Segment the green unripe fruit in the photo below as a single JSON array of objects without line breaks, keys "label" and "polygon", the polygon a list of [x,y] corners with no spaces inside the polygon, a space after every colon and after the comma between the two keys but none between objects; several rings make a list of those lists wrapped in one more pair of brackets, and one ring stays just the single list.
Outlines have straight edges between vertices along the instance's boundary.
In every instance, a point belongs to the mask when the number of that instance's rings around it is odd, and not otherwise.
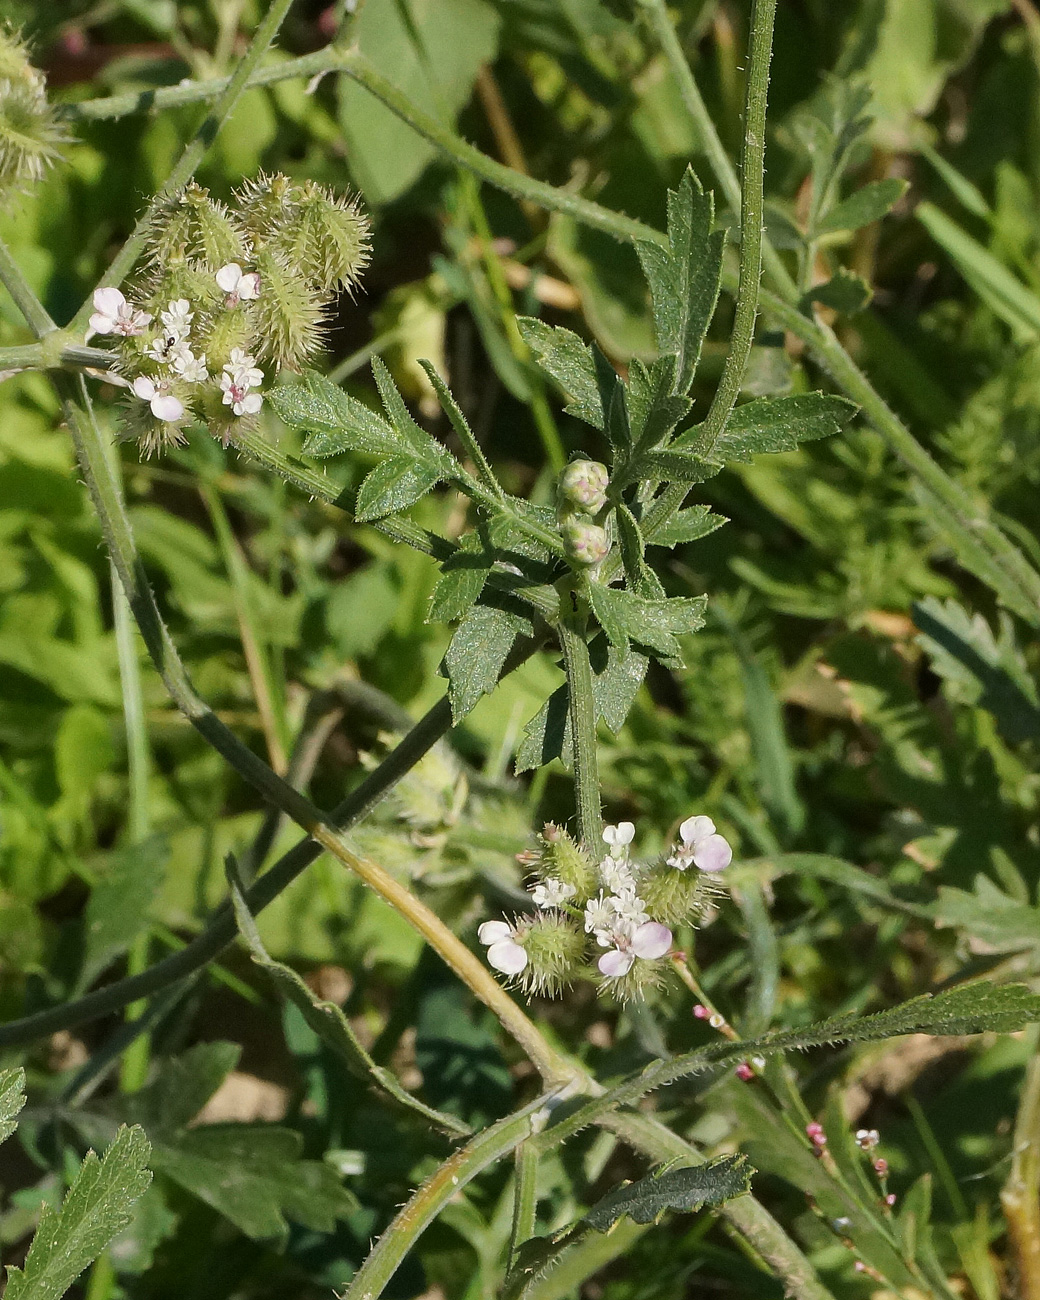
[{"label": "green unripe fruit", "polygon": [[692,867],[682,871],[661,863],[639,877],[638,892],[651,916],[672,928],[682,924],[698,925],[711,901],[718,894],[718,888],[709,876]]},{"label": "green unripe fruit", "polygon": [[569,463],[561,472],[558,482],[558,499],[563,510],[575,510],[594,516],[604,508],[607,502],[606,491],[609,479],[607,467],[601,463],[589,460],[576,460]]},{"label": "green unripe fruit", "polygon": [[599,883],[596,867],[587,854],[564,829],[549,822],[544,828],[541,837],[541,849],[538,855],[537,872],[542,880],[554,878],[575,889],[576,893],[573,901],[580,905],[598,891]]},{"label": "green unripe fruit", "polygon": [[261,292],[254,306],[258,332],[256,340],[256,354],[261,363],[299,371],[321,347],[320,329],[325,317],[325,300],[303,276],[269,248],[259,248],[255,255],[255,265],[260,276]]},{"label": "green unripe fruit", "polygon": [[584,957],[586,937],[576,921],[557,913],[540,913],[533,920],[521,922],[517,928],[517,942],[523,946],[529,960],[520,977],[523,987],[527,993],[555,996],[571,981]]},{"label": "green unripe fruit", "polygon": [[46,170],[60,155],[60,147],[68,139],[46,97],[43,75],[29,62],[27,46],[11,28],[0,24],[0,194],[21,189],[40,180]]}]

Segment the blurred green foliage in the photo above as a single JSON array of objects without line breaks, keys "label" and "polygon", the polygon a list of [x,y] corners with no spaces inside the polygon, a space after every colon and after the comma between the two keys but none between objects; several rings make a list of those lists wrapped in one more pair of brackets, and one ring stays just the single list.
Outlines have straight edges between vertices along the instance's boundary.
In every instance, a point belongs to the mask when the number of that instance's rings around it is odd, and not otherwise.
[{"label": "blurred green foliage", "polygon": [[[653,666],[619,735],[600,732],[606,810],[660,848],[691,809],[709,814],[740,849],[731,894],[695,941],[703,989],[742,1033],[873,1009],[969,973],[1040,980],[1040,656],[1034,632],[961,565],[917,485],[863,420],[837,436],[732,467],[693,492],[728,525],[678,548],[661,575],[669,596],[710,596],[706,628],[684,642],[686,667]],[[1040,216],[1040,24],[1031,5],[994,0],[807,0],[781,5],[770,94],[769,233],[884,397],[1034,564],[1040,564]],[[450,1149],[444,1135],[359,1080],[239,946],[167,1001],[128,1009],[150,1026],[124,1053],[118,1015],[5,1055],[28,1070],[30,1105],[0,1156],[0,1246],[18,1264],[44,1207],[58,1205],[88,1145],[105,1146],[121,1121],[141,1123],[153,1141],[156,1176],[126,1228],[81,1285],[87,1298],[324,1296],[345,1285],[399,1204]],[[175,712],[132,635],[122,649],[140,665],[148,762],[143,786],[131,783],[116,596],[53,392],[38,374],[18,374],[0,386],[0,1008],[4,1021],[56,1004],[182,947],[226,894],[225,854],[245,858],[265,816],[258,800]],[[373,221],[373,265],[334,321],[327,371],[360,401],[376,405],[367,360],[381,353],[426,429],[454,445],[419,358],[438,363],[507,488],[547,505],[559,452],[604,453],[535,367],[514,315],[538,316],[595,340],[617,366],[654,355],[647,286],[632,248],[475,184],[354,82],[330,75],[314,86],[293,79],[246,93],[198,174],[218,198],[261,169],[361,190]],[[297,748],[314,802],[334,805],[446,689],[438,668],[451,634],[427,613],[438,567],[201,436],[158,461],[120,450],[128,503],[149,576],[201,694],[278,769]],[[785,1115],[755,1083],[685,1080],[657,1101],[671,1125],[712,1153],[747,1145],[757,1194],[801,1243],[835,1297],[880,1295],[828,1221],[850,1213],[798,1130],[821,1115],[836,1149],[849,1125],[880,1128],[904,1235],[932,1221],[924,1281],[876,1234],[855,1244],[897,1293],[1008,1295],[1013,1264],[998,1194],[1010,1167],[1015,1102],[1036,1036],[907,1041],[815,1054],[770,1067],[794,1100]],[[627,0],[366,0],[358,7],[298,3],[284,28],[278,59],[318,48],[343,22],[376,67],[426,111],[509,164],[663,229],[666,193],[691,162],[707,188],[711,176],[663,55]],[[484,1126],[532,1094],[515,1052],[398,915],[324,857],[258,918],[263,946],[342,1011],[372,1061],[464,1125]],[[571,815],[571,781],[559,763],[520,779],[511,773],[524,725],[562,679],[555,656],[540,653],[484,698],[357,832],[356,841],[472,943],[477,921],[523,903],[519,854],[542,821]],[[70,319],[166,174],[198,115],[193,107],[78,123],[64,163],[0,214],[0,232],[55,320]],[[61,103],[226,74],[260,15],[257,0],[40,4],[6,0]],[[690,1294],[779,1297],[782,1286],[707,1217],[672,1216],[654,1231],[632,1222],[580,1239],[527,1295],[669,1300]],[[454,1200],[389,1286],[391,1297],[498,1295],[507,1261],[514,1175],[498,1165]],[[600,1006],[585,988],[532,1014],[603,1080],[714,1039],[678,985],[638,1011]],[[682,0],[672,15],[725,144],[738,148],[747,6],[740,0]],[[545,1156],[538,1171],[538,1230],[564,1229],[639,1165],[602,1132]],[[744,396],[800,394],[827,381],[767,314],[757,338]],[[725,302],[710,331],[693,394],[702,419],[725,355],[730,312]],[[449,537],[466,527],[464,502],[447,492],[421,501],[412,517]],[[328,477],[352,493],[372,464],[355,455],[327,461]],[[0,344],[26,339],[14,303],[0,294]],[[266,436],[293,452],[299,440],[271,417]],[[803,239],[825,189],[832,218]],[[112,387],[100,389],[99,418],[115,421]],[[280,824],[269,849],[284,852],[296,836]]]}]

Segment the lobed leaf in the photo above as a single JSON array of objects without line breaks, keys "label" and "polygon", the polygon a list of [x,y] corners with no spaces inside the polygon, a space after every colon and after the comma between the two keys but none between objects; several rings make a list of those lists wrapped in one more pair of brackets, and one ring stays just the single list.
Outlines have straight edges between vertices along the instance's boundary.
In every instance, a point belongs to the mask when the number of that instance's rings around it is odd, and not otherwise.
[{"label": "lobed leaf", "polygon": [[647,541],[651,545],[674,546],[697,540],[708,535],[729,521],[724,517],[714,514],[709,506],[703,505],[696,505],[679,511]]},{"label": "lobed leaf", "polygon": [[408,508],[433,488],[442,477],[440,470],[417,463],[413,457],[393,454],[372,469],[360,485],[355,504],[355,518],[360,522],[380,519]]},{"label": "lobed leaf", "polygon": [[148,1187],[152,1177],[147,1167],[151,1148],[142,1128],[122,1126],[101,1160],[89,1150],[59,1210],[45,1205],[23,1268],[9,1268],[5,1300],[58,1300],[132,1218],[134,1205]]},{"label": "lobed leaf", "polygon": [[25,1079],[24,1068],[0,1069],[0,1142],[4,1141],[17,1129],[17,1117],[24,1106],[26,1099],[24,1091]]},{"label": "lobed leaf", "polygon": [[677,190],[668,192],[668,250],[655,243],[639,242],[635,247],[650,287],[657,341],[660,352],[677,356],[673,390],[683,396],[689,391],[700,357],[702,345],[720,293],[725,231],[712,232],[714,213],[712,194],[704,192],[692,168],[688,168]]},{"label": "lobed leaf", "polygon": [[530,625],[519,615],[491,606],[473,606],[452,638],[444,657],[443,668],[449,683],[449,695],[453,718],[456,724],[469,713],[483,695],[494,690],[507,656],[518,634]]},{"label": "lobed leaf", "polygon": [[383,418],[362,403],[351,397],[325,377],[314,372],[307,372],[299,382],[280,385],[272,390],[268,399],[279,417],[291,428],[311,435],[302,447],[306,454],[321,458],[337,455],[351,449],[375,455],[389,455],[401,449],[392,428]]},{"label": "lobed leaf", "polygon": [[856,413],[857,407],[845,398],[818,393],[783,397],[755,399],[735,408],[716,444],[713,455],[726,463],[736,462],[749,463],[755,455],[794,450],[802,442],[829,436],[839,431]]}]

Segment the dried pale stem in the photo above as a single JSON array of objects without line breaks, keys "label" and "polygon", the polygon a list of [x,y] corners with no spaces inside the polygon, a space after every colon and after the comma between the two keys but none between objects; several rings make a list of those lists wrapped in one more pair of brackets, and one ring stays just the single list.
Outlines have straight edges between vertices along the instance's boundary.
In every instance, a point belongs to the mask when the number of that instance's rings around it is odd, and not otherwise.
[{"label": "dried pale stem", "polygon": [[1014,1134],[1014,1149],[1011,1172],[1000,1195],[1016,1265],[1020,1300],[1040,1300],[1040,1055],[1034,1055],[1028,1067]]}]

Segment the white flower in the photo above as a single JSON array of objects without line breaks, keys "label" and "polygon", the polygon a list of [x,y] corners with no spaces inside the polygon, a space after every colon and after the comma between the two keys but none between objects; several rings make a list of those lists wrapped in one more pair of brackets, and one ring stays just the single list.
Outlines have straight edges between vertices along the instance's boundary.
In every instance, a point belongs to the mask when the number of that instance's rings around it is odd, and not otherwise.
[{"label": "white flower", "polygon": [[136,396],[149,403],[152,413],[156,419],[166,422],[177,422],[185,415],[185,408],[180,400],[155,384],[154,380],[147,376],[140,376],[133,382],[132,389]]},{"label": "white flower", "polygon": [[855,1134],[855,1141],[857,1146],[864,1151],[868,1151],[872,1150],[878,1146],[880,1142],[880,1135],[877,1129],[858,1129]]},{"label": "white flower", "polygon": [[628,847],[634,838],[635,828],[632,822],[624,821],[616,825],[608,825],[604,827],[602,834],[603,841],[610,847],[610,856],[617,858],[627,857]]},{"label": "white flower", "polygon": [[494,968],[507,975],[518,974],[525,969],[528,959],[526,951],[515,939],[515,931],[504,921],[489,921],[481,924],[478,930],[478,940],[488,947],[488,962]]},{"label": "white flower", "polygon": [[255,359],[240,348],[232,349],[229,363],[225,365],[219,381],[223,394],[223,403],[231,406],[234,414],[238,416],[257,413],[263,405],[263,398],[261,394],[248,391],[263,382],[263,372],[255,366]]},{"label": "white flower", "polygon": [[584,926],[586,933],[598,933],[608,931],[614,922],[616,914],[612,898],[605,898],[601,890],[596,898],[588,900],[585,907],[585,919]]},{"label": "white flower", "polygon": [[106,287],[95,290],[93,300],[96,311],[89,318],[90,332],[104,335],[116,333],[125,336],[140,335],[152,318],[151,314],[139,310],[133,307],[118,288]]},{"label": "white flower", "polygon": [[205,382],[209,378],[205,354],[196,357],[187,346],[182,343],[175,348],[171,354],[171,362],[173,370],[186,382],[191,383]]},{"label": "white flower", "polygon": [[576,887],[556,879],[549,879],[530,890],[532,898],[538,908],[558,908],[577,893]]},{"label": "white flower", "polygon": [[649,915],[645,910],[643,900],[628,892],[616,896],[611,899],[618,921],[624,925],[630,927],[638,926],[649,919]]},{"label": "white flower", "polygon": [[661,923],[647,920],[635,928],[632,932],[619,935],[617,945],[599,959],[598,968],[607,978],[616,978],[628,973],[636,958],[655,960],[665,955],[672,944],[672,931]]},{"label": "white flower", "polygon": [[674,846],[673,853],[667,860],[668,865],[685,871],[692,861],[700,870],[710,873],[718,872],[726,868],[732,860],[732,850],[725,838],[717,833],[715,825],[711,818],[704,815],[698,815],[686,819],[680,826],[680,844]]},{"label": "white flower", "polygon": [[259,296],[260,278],[257,273],[244,273],[239,263],[232,262],[220,267],[215,276],[218,285],[228,296],[226,306],[231,307],[236,306],[240,300],[256,300]]},{"label": "white flower", "polygon": [[606,858],[599,865],[600,877],[605,888],[614,894],[634,893],[636,888],[635,880],[630,867],[625,862],[610,858]]},{"label": "white flower", "polygon": [[190,331],[190,324],[194,317],[190,303],[187,299],[170,300],[168,309],[161,313],[161,318],[167,337],[173,337],[175,343],[183,341]]}]

